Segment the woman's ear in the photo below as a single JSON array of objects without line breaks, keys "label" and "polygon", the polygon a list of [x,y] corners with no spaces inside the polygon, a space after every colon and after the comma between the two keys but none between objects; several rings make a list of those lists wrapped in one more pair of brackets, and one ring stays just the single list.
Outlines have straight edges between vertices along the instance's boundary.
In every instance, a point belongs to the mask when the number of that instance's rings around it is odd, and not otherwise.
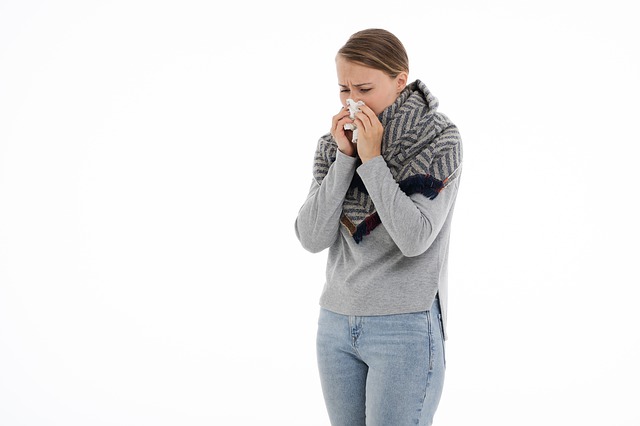
[{"label": "woman's ear", "polygon": [[397,92],[398,94],[402,92],[406,86],[406,85],[408,81],[408,73],[406,72],[402,72],[396,76],[396,82]]}]

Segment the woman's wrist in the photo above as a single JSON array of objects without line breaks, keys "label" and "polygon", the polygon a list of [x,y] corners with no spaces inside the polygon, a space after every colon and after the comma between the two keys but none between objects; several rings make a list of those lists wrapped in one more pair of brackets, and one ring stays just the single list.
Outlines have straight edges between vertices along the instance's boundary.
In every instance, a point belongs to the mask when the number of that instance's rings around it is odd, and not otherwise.
[{"label": "woman's wrist", "polygon": [[338,149],[341,153],[350,157],[355,157],[356,155],[356,149],[352,147],[351,148],[343,149],[339,147],[338,148]]},{"label": "woman's wrist", "polygon": [[361,158],[363,164],[381,155],[382,154],[378,152],[374,152],[374,153],[362,155],[363,154],[360,154],[360,158]]}]

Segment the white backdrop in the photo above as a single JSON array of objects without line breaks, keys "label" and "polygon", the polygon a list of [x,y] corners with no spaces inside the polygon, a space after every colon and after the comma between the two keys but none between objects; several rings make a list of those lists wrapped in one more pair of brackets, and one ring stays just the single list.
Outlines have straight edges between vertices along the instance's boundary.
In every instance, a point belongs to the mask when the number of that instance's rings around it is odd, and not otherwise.
[{"label": "white backdrop", "polygon": [[315,144],[340,106],[333,60],[336,50],[357,30],[382,26],[402,39],[410,55],[410,79],[424,80],[463,135],[465,163],[454,221],[450,252],[450,317],[445,388],[436,425],[639,425],[640,340],[638,307],[638,183],[640,68],[638,26],[629,1],[487,0],[377,2],[197,1],[0,1],[0,425],[63,425],[328,425],[315,364],[315,330],[326,255],[305,253],[295,238],[293,223],[308,190]]}]

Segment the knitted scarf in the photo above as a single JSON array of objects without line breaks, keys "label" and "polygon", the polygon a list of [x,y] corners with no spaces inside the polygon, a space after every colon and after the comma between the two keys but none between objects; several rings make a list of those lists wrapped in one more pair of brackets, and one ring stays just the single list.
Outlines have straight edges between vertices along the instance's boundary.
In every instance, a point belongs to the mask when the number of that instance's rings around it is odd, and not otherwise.
[{"label": "knitted scarf", "polygon": [[[458,177],[462,156],[460,138],[457,128],[444,114],[437,112],[438,101],[420,80],[416,80],[404,89],[393,104],[385,109],[378,117],[384,128],[381,151],[382,156],[401,190],[408,195],[420,193],[431,199],[435,199],[444,188]],[[381,222],[374,205],[359,175],[355,173],[344,201],[341,222],[347,229],[357,244]],[[320,184],[326,175],[337,154],[337,144],[329,133],[320,138],[315,155],[313,172],[315,180]]]}]

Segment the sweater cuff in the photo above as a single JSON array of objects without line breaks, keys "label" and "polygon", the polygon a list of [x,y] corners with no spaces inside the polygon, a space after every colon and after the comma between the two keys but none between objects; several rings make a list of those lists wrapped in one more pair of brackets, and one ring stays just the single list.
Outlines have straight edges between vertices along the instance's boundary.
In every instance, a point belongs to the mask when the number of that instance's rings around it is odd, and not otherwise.
[{"label": "sweater cuff", "polygon": [[373,158],[367,162],[360,165],[357,169],[358,174],[364,179],[370,176],[375,176],[379,171],[384,169],[388,169],[387,163],[381,155],[380,155]]},{"label": "sweater cuff", "polygon": [[357,161],[357,157],[352,157],[347,155],[343,153],[339,150],[337,150],[336,159],[336,163],[339,163],[343,165],[351,167],[355,165]]}]

